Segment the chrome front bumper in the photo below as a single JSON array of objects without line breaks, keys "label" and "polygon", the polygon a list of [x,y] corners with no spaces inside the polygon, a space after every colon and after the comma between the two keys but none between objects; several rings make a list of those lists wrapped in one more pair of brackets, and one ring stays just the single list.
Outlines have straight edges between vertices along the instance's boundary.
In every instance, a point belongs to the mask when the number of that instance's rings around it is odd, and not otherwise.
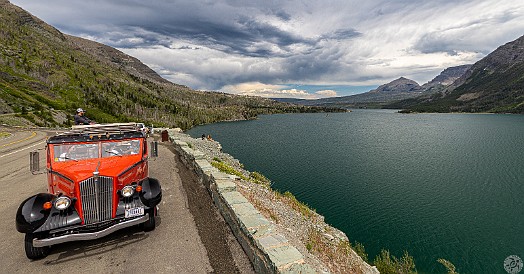
[{"label": "chrome front bumper", "polygon": [[100,231],[87,233],[70,234],[51,238],[41,239],[33,239],[33,247],[40,247],[49,246],[62,243],[74,241],[91,240],[101,238],[106,236],[118,230],[140,224],[147,221],[149,217],[148,212],[145,215],[138,218],[118,223],[114,225]]}]

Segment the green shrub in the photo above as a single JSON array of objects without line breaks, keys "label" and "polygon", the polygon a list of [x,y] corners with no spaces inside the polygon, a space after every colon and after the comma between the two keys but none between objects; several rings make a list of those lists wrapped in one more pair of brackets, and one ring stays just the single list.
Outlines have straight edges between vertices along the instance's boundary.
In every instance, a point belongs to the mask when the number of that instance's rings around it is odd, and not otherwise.
[{"label": "green shrub", "polygon": [[306,249],[309,251],[311,251],[313,247],[313,244],[310,242],[309,241],[306,245]]},{"label": "green shrub", "polygon": [[458,272],[456,272],[456,268],[455,267],[451,262],[441,258],[440,257],[437,261],[443,265],[447,270],[448,272],[446,273],[451,274],[458,274]]},{"label": "green shrub", "polygon": [[355,247],[353,248],[354,250],[364,261],[369,263],[368,256],[368,254],[366,252],[363,244],[358,242],[355,242]]},{"label": "green shrub", "polygon": [[374,265],[376,266],[380,273],[385,274],[407,274],[416,273],[415,263],[413,257],[409,255],[407,251],[404,252],[404,254],[400,260],[394,256],[390,254],[389,250],[385,250],[383,249],[380,254],[376,257],[374,261]]}]

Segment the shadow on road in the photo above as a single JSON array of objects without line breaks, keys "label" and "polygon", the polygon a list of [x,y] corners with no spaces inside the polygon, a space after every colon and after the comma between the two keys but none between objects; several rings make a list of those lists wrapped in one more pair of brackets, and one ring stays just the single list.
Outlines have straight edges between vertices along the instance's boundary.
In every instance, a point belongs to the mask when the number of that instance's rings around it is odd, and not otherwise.
[{"label": "shadow on road", "polygon": [[[101,255],[123,247],[125,246],[134,244],[142,241],[148,238],[149,234],[144,232],[140,227],[133,227],[126,229],[117,231],[105,237],[95,240],[70,242],[57,245],[52,247],[51,253],[59,254],[57,258],[53,260],[46,260],[43,264],[50,265],[58,265],[73,260],[78,259],[78,257],[87,258],[95,256],[101,257]],[[157,224],[160,224],[160,219],[157,215]]]}]

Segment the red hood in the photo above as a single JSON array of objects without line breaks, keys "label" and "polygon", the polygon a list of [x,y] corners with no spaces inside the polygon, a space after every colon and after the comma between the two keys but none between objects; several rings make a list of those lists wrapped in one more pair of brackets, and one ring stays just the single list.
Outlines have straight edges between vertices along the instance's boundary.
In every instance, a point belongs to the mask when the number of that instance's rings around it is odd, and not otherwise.
[{"label": "red hood", "polygon": [[141,161],[140,155],[131,155],[133,156],[113,157],[101,159],[93,159],[77,161],[57,162],[53,163],[53,170],[67,177],[75,182],[79,182],[92,177],[100,161],[100,165],[98,169],[100,176],[116,177],[135,164]]}]

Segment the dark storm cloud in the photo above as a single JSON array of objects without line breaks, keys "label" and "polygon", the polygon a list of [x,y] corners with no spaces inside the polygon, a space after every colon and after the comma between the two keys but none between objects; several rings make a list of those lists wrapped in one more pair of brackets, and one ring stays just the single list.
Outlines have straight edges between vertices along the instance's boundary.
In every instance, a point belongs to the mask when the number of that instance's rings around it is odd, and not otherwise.
[{"label": "dark storm cloud", "polygon": [[413,49],[420,51],[422,53],[435,53],[444,52],[453,55],[457,54],[457,49],[462,48],[458,46],[459,41],[454,37],[448,38],[444,37],[440,34],[436,33],[430,33],[432,34],[427,34],[421,37],[414,46]]},{"label": "dark storm cloud", "polygon": [[337,50],[317,49],[309,54],[288,58],[288,61],[283,66],[283,71],[290,72],[286,77],[296,81],[300,79],[318,80],[327,75],[333,74],[343,68],[340,59],[345,54],[341,51]]},{"label": "dark storm cloud", "polygon": [[120,49],[144,62],[169,80],[199,89],[219,89],[224,86],[253,82],[269,84],[295,83],[326,84],[379,85],[402,76],[413,76],[413,80],[424,82],[434,77],[434,73],[451,66],[475,62],[500,45],[518,38],[521,34],[524,21],[524,1],[474,0],[455,1],[451,0],[400,0],[396,1],[384,0],[332,0],[326,1],[208,0],[197,1],[179,0],[92,0],[88,1],[72,0],[10,0],[65,33],[97,41]]},{"label": "dark storm cloud", "polygon": [[[281,30],[271,25],[244,17],[233,23],[235,24],[225,24],[220,22],[202,21],[197,24],[193,22],[177,22],[177,24],[163,24],[163,26],[147,26],[148,30],[159,34],[163,36],[175,37],[184,39],[216,49],[227,53],[253,57],[284,57],[294,53],[287,47],[297,44],[305,45],[312,48],[318,41],[301,37],[292,33]],[[280,50],[277,51],[267,48],[268,44]]]},{"label": "dark storm cloud", "polygon": [[292,19],[291,15],[284,11],[280,10],[279,10],[275,12],[274,11],[274,15],[284,21],[288,21]]},{"label": "dark storm cloud", "polygon": [[[68,19],[58,21],[54,25],[65,32],[74,34],[95,37],[100,41],[104,41],[111,46],[126,48],[143,47],[150,45],[158,45],[169,46],[169,40],[183,39],[228,53],[252,57],[284,57],[295,53],[288,47],[297,44],[312,48],[318,41],[314,39],[303,37],[295,33],[283,30],[273,25],[258,19],[252,15],[242,14],[237,7],[225,6],[219,6],[213,3],[208,4],[209,10],[191,2],[153,2],[147,5],[143,2],[114,0],[105,2],[99,2],[99,5],[91,6],[82,9],[82,15],[73,16],[68,12],[79,12],[68,10],[57,10],[54,19],[61,16]],[[291,20],[292,16],[285,11],[276,8],[259,10],[263,15],[265,11],[276,19],[283,22]]]},{"label": "dark storm cloud", "polygon": [[331,39],[338,40],[351,39],[359,36],[363,34],[361,33],[356,30],[352,28],[349,29],[339,29],[334,31],[334,32],[322,35],[323,40],[324,39]]}]

